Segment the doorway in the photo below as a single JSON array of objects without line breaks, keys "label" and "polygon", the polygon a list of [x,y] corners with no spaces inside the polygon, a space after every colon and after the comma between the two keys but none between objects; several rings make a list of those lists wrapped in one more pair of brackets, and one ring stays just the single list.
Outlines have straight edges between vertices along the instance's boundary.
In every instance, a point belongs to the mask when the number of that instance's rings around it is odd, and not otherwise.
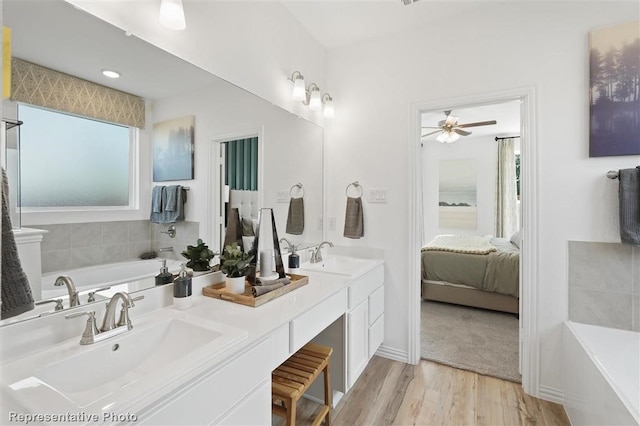
[{"label": "doorway", "polygon": [[[537,279],[537,219],[534,208],[537,203],[537,148],[535,143],[534,120],[535,91],[532,87],[435,101],[416,103],[411,106],[409,147],[410,159],[410,245],[412,249],[410,261],[410,281],[417,284],[421,282],[420,251],[424,236],[421,231],[423,216],[421,198],[422,175],[426,172],[421,161],[420,144],[422,112],[442,111],[517,101],[520,107],[521,124],[520,125],[521,155],[520,159],[522,200],[520,206],[522,238],[521,249],[519,307],[520,314],[519,339],[520,363],[524,390],[533,395],[537,394],[538,382],[539,356],[537,344],[536,309],[537,291],[532,284]],[[420,285],[412,285],[409,294],[409,361],[415,364],[420,360],[420,322],[421,290]]]}]

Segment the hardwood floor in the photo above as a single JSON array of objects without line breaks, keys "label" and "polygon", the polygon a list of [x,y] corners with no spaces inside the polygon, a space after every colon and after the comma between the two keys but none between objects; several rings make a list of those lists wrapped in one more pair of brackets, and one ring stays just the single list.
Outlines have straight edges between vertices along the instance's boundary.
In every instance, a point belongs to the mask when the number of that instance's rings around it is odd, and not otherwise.
[{"label": "hardwood floor", "polygon": [[[423,360],[415,366],[379,357],[374,357],[350,392],[338,405],[332,414],[332,426],[373,425],[570,425],[562,406],[557,404],[537,399],[525,394],[519,384]],[[296,425],[311,425],[318,404],[302,398],[298,403]],[[281,419],[274,417],[274,425],[284,424]]]}]

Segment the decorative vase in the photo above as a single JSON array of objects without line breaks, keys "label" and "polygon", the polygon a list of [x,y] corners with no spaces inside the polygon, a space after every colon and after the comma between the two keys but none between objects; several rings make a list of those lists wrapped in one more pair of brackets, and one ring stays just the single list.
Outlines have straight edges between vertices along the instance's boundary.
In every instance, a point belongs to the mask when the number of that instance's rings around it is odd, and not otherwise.
[{"label": "decorative vase", "polygon": [[245,276],[240,277],[225,277],[225,286],[228,292],[239,294],[243,294],[245,291]]}]

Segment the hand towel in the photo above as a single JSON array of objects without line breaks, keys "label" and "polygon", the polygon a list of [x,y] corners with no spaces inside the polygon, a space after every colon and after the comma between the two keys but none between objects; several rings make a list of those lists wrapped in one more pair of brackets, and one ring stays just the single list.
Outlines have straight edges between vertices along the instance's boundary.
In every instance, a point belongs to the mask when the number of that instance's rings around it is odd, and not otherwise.
[{"label": "hand towel", "polygon": [[640,245],[640,167],[619,170],[618,179],[619,177],[619,207],[620,229],[621,242],[629,244]]},{"label": "hand towel", "polygon": [[167,186],[164,192],[165,197],[163,203],[164,208],[162,213],[163,217],[163,223],[175,223],[179,221],[184,221],[184,205],[186,201],[186,190],[180,185],[175,185],[171,186]]},{"label": "hand towel", "polygon": [[12,317],[34,309],[34,301],[28,279],[23,269],[19,258],[11,223],[8,200],[9,200],[8,187],[8,182],[4,168],[2,170],[2,194],[1,209],[2,219],[1,268],[1,311],[0,318],[4,319]]},{"label": "hand towel", "polygon": [[166,186],[157,186],[153,188],[152,195],[152,203],[150,217],[150,221],[153,223],[164,223],[164,215],[162,209],[163,201],[165,197],[164,196]]},{"label": "hand towel", "polygon": [[345,216],[345,222],[343,235],[348,238],[357,239],[361,238],[364,234],[364,225],[362,201],[361,197],[353,198],[347,196],[347,200]]},{"label": "hand towel", "polygon": [[285,233],[293,235],[301,235],[304,230],[304,206],[303,197],[297,198],[291,198],[290,200]]},{"label": "hand towel", "polygon": [[285,285],[282,283],[278,283],[276,284],[265,286],[253,286],[251,287],[253,296],[256,297],[272,291],[282,287]]},{"label": "hand towel", "polygon": [[260,277],[256,278],[256,286],[269,286],[277,284],[281,284],[286,285],[290,283],[291,281],[289,277],[274,279],[269,280],[265,279],[261,279]]}]

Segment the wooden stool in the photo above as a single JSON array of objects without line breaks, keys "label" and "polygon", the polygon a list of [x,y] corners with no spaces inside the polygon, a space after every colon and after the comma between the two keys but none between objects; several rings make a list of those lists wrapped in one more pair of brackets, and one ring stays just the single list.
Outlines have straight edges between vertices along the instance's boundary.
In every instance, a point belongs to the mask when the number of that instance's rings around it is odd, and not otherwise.
[{"label": "wooden stool", "polygon": [[[324,405],[313,423],[314,426],[318,425],[326,418],[326,425],[330,425],[330,418],[332,403],[332,390],[330,384],[329,361],[333,348],[312,343],[308,343],[286,361],[274,370],[272,374],[272,413],[285,418],[287,426],[295,426],[296,408],[296,403],[304,394],[308,388],[319,375],[324,371]],[[282,406],[276,403],[281,400]]]}]

